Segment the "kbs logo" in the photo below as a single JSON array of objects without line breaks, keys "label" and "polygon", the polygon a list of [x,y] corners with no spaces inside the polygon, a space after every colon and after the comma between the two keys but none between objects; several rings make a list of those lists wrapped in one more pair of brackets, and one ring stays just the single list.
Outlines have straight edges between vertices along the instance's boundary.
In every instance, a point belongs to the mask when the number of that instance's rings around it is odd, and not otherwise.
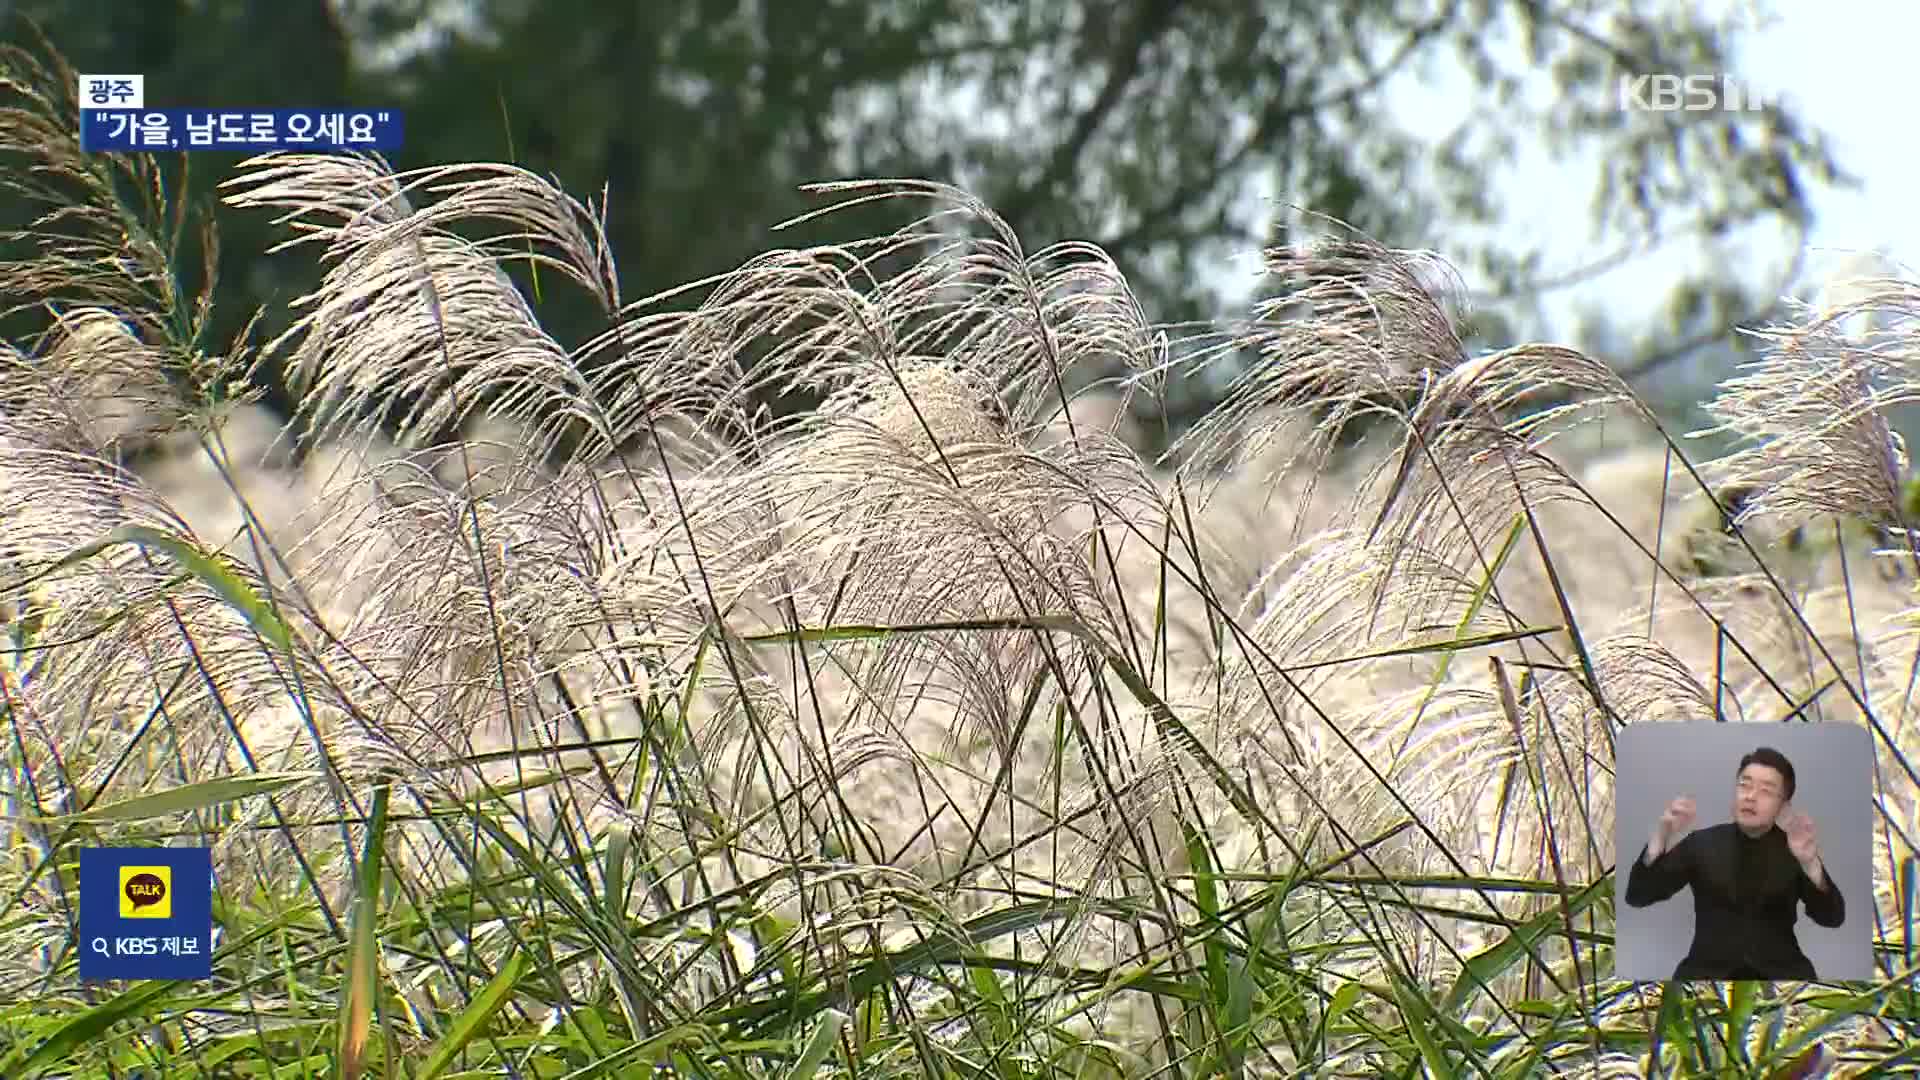
[{"label": "kbs logo", "polygon": [[1773,96],[1743,85],[1724,75],[1681,75],[1670,72],[1620,77],[1618,91],[1618,107],[1623,111],[1635,110],[1660,112],[1743,111],[1763,111],[1775,103]]},{"label": "kbs logo", "polygon": [[172,917],[171,889],[173,868],[164,865],[156,866],[123,866],[119,868],[119,916],[123,918],[168,919]]}]

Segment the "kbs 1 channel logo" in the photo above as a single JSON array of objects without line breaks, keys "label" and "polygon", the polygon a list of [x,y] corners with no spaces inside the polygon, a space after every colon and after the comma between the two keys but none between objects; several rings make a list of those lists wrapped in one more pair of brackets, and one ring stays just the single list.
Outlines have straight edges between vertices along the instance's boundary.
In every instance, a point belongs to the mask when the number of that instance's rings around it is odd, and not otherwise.
[{"label": "kbs 1 channel logo", "polygon": [[400,148],[404,126],[401,111],[389,108],[274,108],[148,107],[143,74],[82,74],[77,77],[82,151],[93,153],[208,150],[253,153],[283,150],[314,152],[389,151]]},{"label": "kbs 1 channel logo", "polygon": [[80,850],[80,978],[85,979],[209,979],[215,941],[212,922],[213,881],[210,848],[89,848]]}]

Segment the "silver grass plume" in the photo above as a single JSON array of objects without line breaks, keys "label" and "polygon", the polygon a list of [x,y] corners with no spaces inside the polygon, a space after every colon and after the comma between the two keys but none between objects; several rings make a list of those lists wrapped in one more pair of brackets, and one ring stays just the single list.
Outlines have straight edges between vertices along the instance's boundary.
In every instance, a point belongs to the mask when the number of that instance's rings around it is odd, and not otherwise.
[{"label": "silver grass plume", "polygon": [[[828,314],[770,358],[764,378],[783,390],[850,386],[870,380],[888,368],[908,368],[918,359],[936,357],[977,385],[995,388],[1005,427],[1020,435],[1064,405],[1085,372],[1147,383],[1164,347],[1164,335],[1148,323],[1125,278],[1104,251],[1084,243],[1063,243],[1028,254],[1005,221],[972,195],[945,184],[898,181],[812,185],[811,190],[850,197],[785,224],[783,228],[870,203],[918,198],[933,203],[935,209],[891,233],[852,245],[820,250],[792,264],[816,284],[797,297],[774,296],[797,313],[796,299],[806,299]],[[879,276],[886,259],[912,252],[911,264],[895,274]]]},{"label": "silver grass plume", "polygon": [[[230,206],[282,208],[278,221],[299,233],[271,250],[318,242],[329,268],[319,288],[292,305],[307,312],[265,350],[287,352],[288,379],[302,392],[316,439],[332,438],[390,420],[406,397],[415,403],[397,419],[402,432],[432,436],[480,410],[526,424],[538,452],[550,454],[568,433],[593,435],[604,448],[608,425],[573,357],[544,331],[499,263],[516,256],[562,272],[611,310],[617,303],[610,258],[593,214],[547,183],[509,165],[442,167],[393,175],[371,156],[271,154],[244,162],[237,176],[223,183]],[[455,229],[504,222],[512,231],[475,240]],[[439,195],[441,199],[415,208],[416,196]]]},{"label": "silver grass plume", "polygon": [[[1259,599],[1247,630],[1259,652],[1237,644],[1229,645],[1228,684],[1232,689],[1224,715],[1246,714],[1250,718],[1288,707],[1293,692],[1271,667],[1293,669],[1291,683],[1307,693],[1331,678],[1350,676],[1359,664],[1335,662],[1404,643],[1410,638],[1454,633],[1475,592],[1474,582],[1422,548],[1410,548],[1396,567],[1389,565],[1382,550],[1351,529],[1312,535],[1274,563],[1249,599]],[[1479,613],[1467,633],[1483,633],[1508,628],[1495,606]]]},{"label": "silver grass plume", "polygon": [[[190,221],[183,204],[167,195],[170,184],[159,159],[145,154],[89,154],[82,149],[72,118],[78,114],[78,77],[50,47],[35,51],[8,42],[0,45],[0,147],[31,164],[0,171],[0,191],[42,212],[23,229],[6,232],[0,240],[22,242],[37,249],[35,257],[0,265],[0,318],[31,309],[101,308],[128,320],[141,340],[185,346],[203,324],[211,301],[210,288],[193,297],[181,292],[167,233],[185,230]],[[197,237],[210,261],[214,251],[210,222],[202,220]]]},{"label": "silver grass plume", "polygon": [[[1436,379],[1410,418],[1398,455],[1399,466],[1379,500],[1371,536],[1394,551],[1412,542],[1468,574],[1481,574],[1491,555],[1490,543],[1505,533],[1515,519],[1556,503],[1592,506],[1594,501],[1549,452],[1553,438],[1616,407],[1655,423],[1654,415],[1607,364],[1564,347],[1530,344],[1491,353],[1463,363]],[[1530,412],[1520,410],[1528,401],[1550,393],[1559,403]],[[1363,499],[1386,476],[1383,462],[1361,487]]]},{"label": "silver grass plume", "polygon": [[1725,381],[1705,408],[1717,423],[1694,436],[1727,432],[1745,445],[1704,470],[1717,488],[1739,488],[1748,494],[1732,520],[1740,525],[1765,515],[1787,529],[1824,515],[1857,518],[1881,527],[1898,527],[1903,519],[1901,496],[1909,464],[1904,442],[1885,417],[1896,406],[1920,400],[1909,331],[1862,335],[1845,332],[1844,323],[1855,315],[1914,307],[1915,287],[1896,283],[1825,312],[1808,312],[1802,322],[1762,332],[1763,356],[1742,366],[1744,374]]},{"label": "silver grass plume", "polygon": [[11,421],[31,430],[39,444],[112,458],[175,427],[188,414],[164,375],[165,351],[143,339],[136,328],[115,312],[95,306],[58,312],[37,356],[0,348],[0,397]]},{"label": "silver grass plume", "polygon": [[[1559,852],[1559,871],[1582,883],[1603,872],[1613,858],[1614,732],[1612,718],[1594,706],[1590,690],[1575,672],[1515,666],[1498,674],[1508,685],[1484,689],[1465,676],[1453,678],[1434,696],[1417,728],[1409,723],[1426,691],[1408,691],[1380,702],[1352,725],[1357,737],[1379,755],[1393,785],[1419,799],[1443,839],[1479,873],[1544,877],[1556,872],[1545,853],[1549,843]],[[1603,696],[1628,723],[1711,721],[1715,716],[1713,693],[1694,676],[1691,666],[1654,640],[1632,633],[1597,638],[1589,649]],[[1442,869],[1438,853],[1422,843],[1408,870],[1415,873]],[[1498,914],[1520,918],[1538,913],[1529,897],[1506,897]],[[1364,806],[1382,801],[1362,778],[1346,799]]]},{"label": "silver grass plume", "polygon": [[1225,464],[1245,464],[1299,420],[1313,424],[1310,433],[1274,472],[1275,477],[1303,464],[1316,476],[1324,465],[1342,427],[1371,415],[1406,415],[1429,382],[1466,358],[1450,305],[1461,292],[1450,267],[1430,253],[1393,250],[1335,223],[1336,233],[1313,241],[1271,248],[1266,253],[1266,272],[1285,292],[1258,305],[1252,320],[1237,333],[1203,344],[1183,365],[1215,364],[1234,353],[1250,354],[1247,369],[1234,378],[1225,401],[1178,441],[1169,456],[1180,457],[1182,474],[1196,491],[1207,491],[1206,476]]},{"label": "silver grass plume", "polygon": [[[679,415],[739,446],[759,447],[771,433],[753,425],[757,399],[800,393],[870,397],[886,372],[936,360],[975,386],[993,388],[981,404],[1017,433],[1056,410],[1088,366],[1138,373],[1148,369],[1164,341],[1147,323],[1118,269],[1097,247],[1066,243],[1028,256],[1002,220],[967,193],[942,184],[896,181],[814,185],[811,190],[849,196],[778,227],[785,228],[865,204],[919,198],[934,202],[937,209],[888,234],[844,245],[767,252],[726,274],[650,299],[580,351],[610,357],[592,376],[616,445],[641,437],[657,415]],[[711,286],[711,291],[692,313],[647,311],[653,302]]]},{"label": "silver grass plume", "polygon": [[[1376,537],[1395,514],[1416,477],[1438,481],[1449,474],[1436,447],[1476,463],[1498,457],[1498,464],[1522,468],[1521,461],[1540,458],[1551,441],[1569,429],[1618,407],[1654,424],[1658,418],[1609,365],[1567,347],[1532,342],[1461,361],[1429,375],[1405,421],[1405,434],[1396,453],[1398,467],[1377,507],[1371,535]],[[1424,535],[1432,521],[1416,515],[1402,517],[1398,536]],[[1384,465],[1361,487],[1364,493],[1382,473]],[[1454,523],[1473,533],[1475,523],[1470,519]],[[1524,409],[1544,400],[1548,405],[1530,412]]]},{"label": "silver grass plume", "polygon": [[[1125,504],[1125,480],[1114,465],[1064,447],[1034,454],[1015,445],[980,393],[955,370],[928,363],[897,374],[906,392],[882,382],[867,390],[873,397],[838,396],[805,424],[806,435],[774,447],[757,475],[765,479],[760,501],[778,510],[787,594],[804,625],[955,626],[953,633],[908,633],[874,649],[842,649],[865,703],[947,695],[959,718],[949,737],[960,739],[981,723],[1005,749],[1019,697],[1041,668],[1036,630],[1011,624],[1053,618],[1109,644],[1123,634],[1085,560],[1086,544],[1062,529],[1061,509],[1094,496]],[[1071,654],[1080,651],[1069,633],[1058,644]],[[1069,677],[1081,662],[1068,661]]]},{"label": "silver grass plume", "polygon": [[[0,499],[0,536],[5,536],[0,600],[37,605],[43,616],[41,639],[63,643],[23,692],[27,708],[59,736],[62,753],[73,754],[85,741],[124,739],[158,708],[190,777],[213,774],[249,716],[286,698],[297,676],[309,680],[312,701],[331,700],[315,658],[298,649],[291,655],[267,648],[252,624],[200,578],[184,574],[170,558],[133,544],[109,546],[63,571],[54,566],[121,526],[138,526],[201,550],[246,587],[276,604],[283,620],[298,630],[312,624],[295,597],[279,592],[246,565],[212,550],[135,477],[89,456],[32,447],[25,432],[5,431],[6,454],[0,454],[0,491],[32,491],[31,497]],[[144,777],[130,773],[122,782],[138,782]]]}]

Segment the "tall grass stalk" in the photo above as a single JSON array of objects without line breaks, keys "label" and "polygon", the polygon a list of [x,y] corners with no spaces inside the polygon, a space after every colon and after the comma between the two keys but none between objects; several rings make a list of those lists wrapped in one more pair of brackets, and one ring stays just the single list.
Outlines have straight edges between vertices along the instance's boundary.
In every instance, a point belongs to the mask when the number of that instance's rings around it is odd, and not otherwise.
[{"label": "tall grass stalk", "polygon": [[[283,258],[314,257],[322,278],[278,337],[209,341],[216,233],[162,159],[79,152],[70,72],[48,49],[0,51],[0,182],[41,210],[0,279],[10,317],[34,328],[0,354],[0,758],[5,761],[0,1076],[815,1077],[1786,1075],[1819,1061],[1890,1070],[1912,1059],[1916,616],[1905,455],[1883,416],[1916,395],[1916,284],[1890,279],[1771,331],[1768,353],[1707,405],[1736,450],[1700,463],[1602,359],[1543,343],[1468,356],[1441,262],[1340,228],[1266,256],[1287,296],[1228,326],[1155,325],[1100,248],[1075,242],[1030,252],[987,205],[949,186],[903,181],[821,184],[819,219],[857,205],[901,210],[901,229],[832,246],[770,250],[731,273],[637,302],[624,299],[597,207],[512,164],[464,164],[397,173],[376,157],[269,154],[224,180],[219,213],[276,212]],[[1802,719],[1812,710],[1874,734],[1879,982],[1868,988],[1639,986],[1613,977],[1613,741],[1625,723]],[[220,881],[214,978],[201,984],[85,984],[76,977],[76,851],[99,843],[210,845]],[[1222,408],[1150,460],[1129,435],[1128,404],[1227,356],[1251,357]],[[605,326],[585,341],[557,341],[518,290],[516,264],[597,303]],[[263,436],[251,398],[266,361],[287,372],[299,413]],[[1599,422],[1639,432],[1638,450],[1609,460],[1582,443]],[[758,402],[801,391],[823,405],[776,420]],[[1886,317],[1873,334],[1838,329],[1865,311]]]}]

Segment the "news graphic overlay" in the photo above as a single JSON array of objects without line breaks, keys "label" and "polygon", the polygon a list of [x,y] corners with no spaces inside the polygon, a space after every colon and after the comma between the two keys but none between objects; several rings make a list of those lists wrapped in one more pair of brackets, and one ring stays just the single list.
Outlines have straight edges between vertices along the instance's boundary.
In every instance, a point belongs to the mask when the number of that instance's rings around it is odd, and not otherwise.
[{"label": "news graphic overlay", "polygon": [[1677,722],[1629,724],[1616,741],[1615,821],[1616,977],[1637,982],[1761,980],[1828,983],[1872,980],[1874,775],[1871,737],[1866,728],[1846,723]]},{"label": "news graphic overlay", "polygon": [[80,850],[80,978],[85,979],[204,979],[211,976],[212,928],[212,868],[209,848],[85,848]]},{"label": "news graphic overlay", "polygon": [[196,150],[217,150],[261,153],[278,150],[318,152],[395,150],[402,144],[403,122],[400,110],[333,107],[303,108],[177,108],[148,107],[144,76],[129,74],[83,74],[77,77],[82,151],[90,152],[138,152]]}]

